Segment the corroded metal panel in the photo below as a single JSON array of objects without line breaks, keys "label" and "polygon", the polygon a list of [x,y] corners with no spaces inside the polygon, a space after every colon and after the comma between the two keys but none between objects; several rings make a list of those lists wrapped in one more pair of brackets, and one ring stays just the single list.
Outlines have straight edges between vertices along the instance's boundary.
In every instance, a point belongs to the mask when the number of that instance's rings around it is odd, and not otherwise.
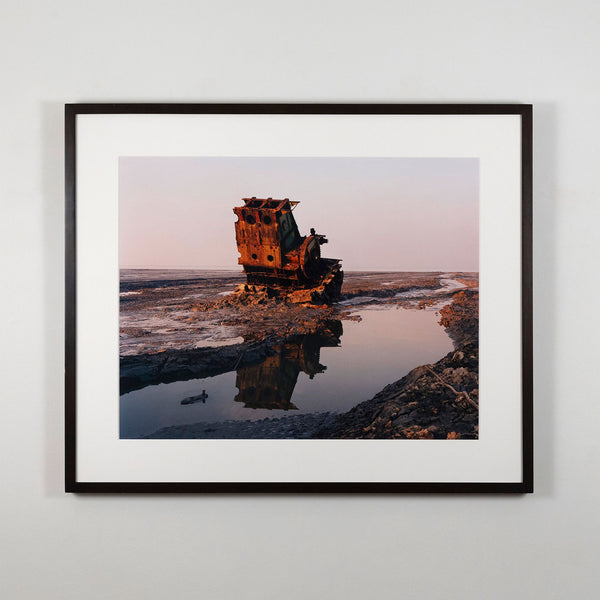
[{"label": "corroded metal panel", "polygon": [[287,199],[283,200],[244,198],[245,205],[233,209],[238,218],[235,224],[237,246],[240,253],[239,264],[252,267],[261,267],[267,269],[283,269],[289,263],[294,261],[286,260],[285,252],[292,250],[302,242],[292,212],[292,203]]}]

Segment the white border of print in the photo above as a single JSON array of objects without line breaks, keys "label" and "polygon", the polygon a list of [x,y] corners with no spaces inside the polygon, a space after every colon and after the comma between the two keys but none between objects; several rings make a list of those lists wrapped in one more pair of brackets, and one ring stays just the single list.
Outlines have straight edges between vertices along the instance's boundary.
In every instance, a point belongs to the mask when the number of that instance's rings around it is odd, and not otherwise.
[{"label": "white border of print", "polygon": [[[77,114],[77,330],[77,482],[522,482],[521,350],[521,115],[237,115]],[[118,162],[119,156],[477,157],[480,163],[480,440],[119,440],[119,380]]]}]

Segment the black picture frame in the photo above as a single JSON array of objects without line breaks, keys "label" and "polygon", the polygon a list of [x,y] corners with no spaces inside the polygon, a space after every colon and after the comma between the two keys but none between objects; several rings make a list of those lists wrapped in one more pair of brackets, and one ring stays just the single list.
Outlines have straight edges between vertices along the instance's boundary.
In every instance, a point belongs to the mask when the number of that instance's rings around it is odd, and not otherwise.
[{"label": "black picture frame", "polygon": [[[65,299],[65,491],[81,493],[295,493],[395,493],[533,493],[533,367],[532,288],[532,104],[349,104],[331,103],[289,104],[242,103],[220,104],[95,104],[65,104],[65,154],[66,240],[65,265],[66,274]],[[77,206],[77,116],[85,114],[178,114],[371,115],[518,115],[521,120],[521,333],[522,380],[521,400],[522,435],[521,439],[522,481],[516,482],[245,482],[90,482],[77,479],[77,305],[77,233],[76,228]]]}]

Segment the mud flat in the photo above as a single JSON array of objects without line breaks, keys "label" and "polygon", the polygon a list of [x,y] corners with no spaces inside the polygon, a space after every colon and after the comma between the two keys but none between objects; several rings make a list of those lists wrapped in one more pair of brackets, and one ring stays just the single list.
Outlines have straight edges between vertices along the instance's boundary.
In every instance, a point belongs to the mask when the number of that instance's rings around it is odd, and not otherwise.
[{"label": "mud flat", "polygon": [[418,273],[346,272],[340,301],[332,306],[315,306],[308,303],[295,303],[263,294],[234,294],[235,289],[245,282],[245,275],[236,271],[184,271],[126,270],[121,273],[120,300],[120,356],[133,356],[163,352],[167,350],[188,350],[206,347],[211,348],[310,332],[316,323],[326,320],[347,318],[355,305],[382,303],[408,306],[429,300],[436,301],[449,296],[457,287],[478,283],[476,274],[452,273]]},{"label": "mud flat", "polygon": [[279,298],[251,294],[239,295],[232,292],[245,281],[243,274],[238,272],[174,271],[134,270],[122,272],[120,307],[120,360],[121,394],[148,385],[211,376],[259,361],[272,354],[277,345],[294,336],[310,334],[335,335],[336,322],[355,318],[356,307],[369,304],[392,305],[420,308],[450,298],[456,287],[477,284],[477,275],[465,273],[422,273],[368,272],[346,273],[340,301],[332,306],[318,306],[289,303]]},{"label": "mud flat", "polygon": [[[405,308],[433,312],[454,343],[456,349],[434,363],[417,367],[367,400],[346,404],[355,408],[341,414],[324,405],[292,416],[275,410],[272,418],[256,419],[238,415],[236,420],[202,421],[177,424],[164,419],[160,430],[146,429],[142,437],[240,439],[261,438],[473,438],[478,436],[477,333],[478,275],[473,273],[432,273],[364,272],[346,273],[340,301],[330,306],[293,302],[266,292],[244,291],[244,275],[234,271],[139,271],[121,273],[121,346],[120,369],[121,395],[150,386],[207,378],[252,367],[262,379],[260,364],[280,363],[288,369],[299,360],[297,368],[311,376],[318,363],[310,365],[304,362],[310,353],[299,358],[291,354],[298,340],[314,339],[317,347],[339,346],[343,321],[360,320],[365,311]],[[377,379],[363,363],[357,367],[361,377]],[[382,384],[394,378],[378,375]]]}]

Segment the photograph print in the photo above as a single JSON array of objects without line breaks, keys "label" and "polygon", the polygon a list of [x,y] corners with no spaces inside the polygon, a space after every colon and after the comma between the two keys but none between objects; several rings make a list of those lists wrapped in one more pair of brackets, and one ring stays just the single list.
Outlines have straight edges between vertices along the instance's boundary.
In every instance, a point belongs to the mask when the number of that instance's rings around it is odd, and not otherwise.
[{"label": "photograph print", "polygon": [[470,440],[479,439],[479,158],[121,156],[119,160],[119,438],[124,439],[333,439]]}]

